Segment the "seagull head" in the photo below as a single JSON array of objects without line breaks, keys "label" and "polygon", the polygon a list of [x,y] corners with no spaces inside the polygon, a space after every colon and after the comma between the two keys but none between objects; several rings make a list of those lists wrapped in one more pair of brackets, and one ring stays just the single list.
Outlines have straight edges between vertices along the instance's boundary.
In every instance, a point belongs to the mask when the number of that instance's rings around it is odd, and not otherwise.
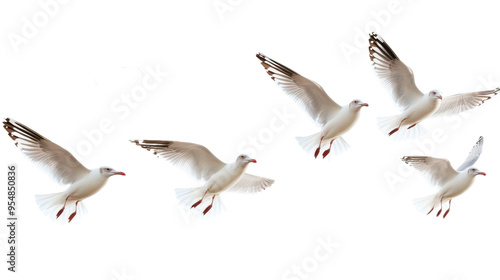
[{"label": "seagull head", "polygon": [[437,99],[442,100],[442,95],[441,95],[439,90],[432,90],[428,93],[428,97],[432,99]]},{"label": "seagull head", "polygon": [[349,107],[352,111],[353,110],[357,111],[358,110],[362,107],[368,107],[368,104],[366,103],[364,103],[360,100],[357,99],[350,102]]},{"label": "seagull head", "polygon": [[104,176],[105,177],[110,177],[116,175],[120,175],[125,176],[125,173],[123,172],[117,171],[112,168],[108,167],[101,167],[100,170],[100,174]]},{"label": "seagull head", "polygon": [[251,158],[247,155],[246,154],[242,154],[237,157],[236,162],[240,164],[245,165],[251,162],[254,163],[258,162],[256,160]]},{"label": "seagull head", "polygon": [[481,171],[476,168],[469,168],[468,171],[468,175],[473,176],[481,175],[486,176],[486,173]]}]

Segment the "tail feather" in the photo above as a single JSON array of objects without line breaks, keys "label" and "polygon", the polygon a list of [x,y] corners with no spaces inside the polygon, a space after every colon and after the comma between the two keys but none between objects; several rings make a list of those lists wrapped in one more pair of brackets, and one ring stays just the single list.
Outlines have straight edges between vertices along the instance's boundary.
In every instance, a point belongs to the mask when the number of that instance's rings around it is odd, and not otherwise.
[{"label": "tail feather", "polygon": [[304,151],[308,153],[314,153],[319,144],[321,137],[319,132],[317,133],[303,137],[296,137],[296,139]]},{"label": "tail feather", "polygon": [[413,200],[413,203],[415,207],[419,212],[427,214],[432,209],[438,204],[438,200],[435,195],[431,195],[426,197],[418,198]]},{"label": "tail feather", "polygon": [[181,207],[192,216],[198,216],[213,217],[218,215],[225,210],[225,209],[219,194],[215,195],[213,202],[212,207],[204,216],[203,211],[211,204],[213,195],[205,195],[201,204],[200,204],[194,208],[191,206],[201,199],[205,193],[206,188],[202,187],[197,188],[176,188],[175,193]]},{"label": "tail feather", "polygon": [[[319,131],[318,133],[303,137],[296,137],[299,144],[305,152],[313,154],[316,150],[318,148],[321,137]],[[332,148],[330,154],[335,155],[333,156],[339,155],[348,150],[350,146],[342,137],[338,137],[333,141]],[[329,147],[331,139],[324,139],[321,143],[321,151],[323,151]]]},{"label": "tail feather", "polygon": [[[426,134],[427,131],[422,125],[418,124],[408,130],[409,126],[401,126],[399,130],[390,136],[394,140],[399,141],[403,141],[418,138]],[[399,126],[402,120],[400,115],[396,115],[392,116],[386,117],[381,117],[377,118],[377,123],[379,130],[383,133],[387,135],[393,130]]]},{"label": "tail feather", "polygon": [[42,212],[51,219],[55,221],[63,223],[67,223],[70,215],[76,211],[77,211],[77,215],[74,217],[73,221],[81,216],[86,213],[86,208],[82,201],[79,202],[77,207],[76,205],[76,201],[70,199],[66,201],[66,205],[64,210],[61,215],[57,219],[57,214],[63,207],[66,199],[66,195],[63,191],[59,193],[56,193],[40,195],[35,195],[36,202]]}]

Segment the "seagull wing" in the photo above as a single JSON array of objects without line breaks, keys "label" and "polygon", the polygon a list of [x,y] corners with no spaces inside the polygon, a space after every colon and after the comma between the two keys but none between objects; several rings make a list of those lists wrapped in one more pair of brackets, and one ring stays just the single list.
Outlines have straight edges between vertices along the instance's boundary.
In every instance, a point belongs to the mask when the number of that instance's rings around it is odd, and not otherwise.
[{"label": "seagull wing", "polygon": [[370,46],[369,45],[370,58],[372,62],[376,73],[383,85],[387,88],[396,104],[403,110],[405,110],[420,99],[422,98],[423,94],[416,86],[413,71],[402,62],[386,42],[379,35],[372,33],[369,40]]},{"label": "seagull wing", "polygon": [[406,156],[401,159],[406,163],[409,164],[424,175],[432,184],[441,187],[459,173],[454,170],[449,161],[445,159],[423,156]]},{"label": "seagull wing", "polygon": [[254,193],[259,192],[266,189],[266,188],[271,186],[274,182],[274,180],[261,177],[245,173],[237,183],[232,186],[229,190],[230,191],[250,193]]},{"label": "seagull wing", "polygon": [[340,111],[341,107],[329,97],[320,85],[304,77],[287,67],[258,52],[257,57],[261,62],[261,63],[271,77],[284,91],[288,95],[297,102],[300,106],[304,108],[311,118],[320,125],[324,125]]},{"label": "seagull wing", "polygon": [[215,156],[204,146],[196,144],[184,142],[157,140],[132,140],[132,142],[145,149],[153,151],[154,154],[169,161],[174,165],[186,170],[196,178],[199,180],[207,180],[215,173],[224,167],[225,163],[221,161]]},{"label": "seagull wing", "polygon": [[73,183],[79,180],[91,171],[81,164],[71,153],[54,143],[44,137],[28,127],[12,119],[8,118],[3,122],[4,128],[10,137],[14,140],[17,147],[29,158],[38,165],[45,171],[51,174],[56,181],[64,185]]},{"label": "seagull wing", "polygon": [[456,170],[460,172],[472,166],[479,158],[481,154],[484,141],[482,136],[481,136],[474,146],[470,152],[468,156],[463,163],[458,169]]},{"label": "seagull wing", "polygon": [[444,97],[439,108],[433,115],[434,116],[457,114],[477,107],[483,104],[487,100],[491,99],[492,96],[497,95],[500,90],[500,88],[495,88],[497,89],[484,91],[466,93],[453,95],[448,97]]}]

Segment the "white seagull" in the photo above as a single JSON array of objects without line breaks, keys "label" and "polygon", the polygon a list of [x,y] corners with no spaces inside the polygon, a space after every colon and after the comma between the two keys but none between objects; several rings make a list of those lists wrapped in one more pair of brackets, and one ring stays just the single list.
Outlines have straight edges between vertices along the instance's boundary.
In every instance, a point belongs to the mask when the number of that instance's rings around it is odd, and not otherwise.
[{"label": "white seagull", "polygon": [[452,199],[466,191],[472,184],[476,175],[481,175],[485,176],[486,174],[471,166],[477,161],[481,153],[483,145],[483,137],[480,137],[464,162],[457,170],[453,169],[449,161],[444,159],[422,156],[406,156],[401,159],[406,163],[409,164],[422,173],[433,184],[440,187],[436,194],[413,200],[414,204],[419,211],[430,214],[439,203],[441,207],[437,213],[437,217],[441,214],[443,201],[449,200],[449,209],[444,213],[443,218],[447,216],[450,210]]},{"label": "white seagull", "polygon": [[[500,91],[500,88],[484,91],[464,93],[449,96],[443,98],[438,90],[431,90],[425,95],[416,87],[413,71],[402,62],[391,48],[379,35],[372,33],[369,39],[369,54],[376,73],[382,83],[390,93],[394,101],[399,107],[402,112],[400,115],[391,116],[378,119],[378,125],[380,130],[390,136],[399,131],[399,137],[401,140],[420,136],[425,130],[418,124],[423,120],[430,116],[436,116],[456,114],[472,109],[482,104]],[[405,129],[400,129],[403,127],[408,127]]]},{"label": "white seagull", "polygon": [[315,150],[314,155],[316,159],[322,147],[323,149],[329,144],[329,148],[322,153],[324,159],[329,154],[333,143],[333,148],[334,154],[339,154],[346,150],[349,146],[341,136],[353,127],[359,118],[360,108],[365,107],[369,105],[357,99],[342,107],[331,99],[320,85],[304,77],[287,67],[258,52],[257,56],[261,61],[261,63],[271,77],[283,90],[288,95],[304,108],[313,120],[322,127],[320,132],[306,137],[297,137],[299,144],[306,152],[311,153]]},{"label": "white seagull", "polygon": [[85,209],[82,201],[96,193],[105,185],[109,177],[116,175],[125,175],[125,173],[117,171],[109,167],[102,167],[91,170],[87,169],[66,150],[54,143],[44,137],[28,127],[10,118],[6,118],[3,123],[5,129],[10,137],[15,141],[15,145],[31,160],[45,171],[51,174],[54,179],[61,184],[70,186],[65,191],[57,193],[36,196],[36,200],[40,210],[50,217],[57,219],[65,212],[66,207],[73,207],[74,211],[68,216],[67,214],[68,223],[72,221],[74,217]]},{"label": "white seagull", "polygon": [[196,179],[206,181],[202,187],[192,188],[179,188],[175,189],[176,195],[179,202],[188,212],[192,209],[204,209],[201,214],[206,215],[213,208],[212,215],[219,214],[223,208],[222,202],[220,198],[220,194],[226,191],[230,191],[251,193],[260,192],[273,184],[274,180],[256,176],[245,173],[249,163],[256,163],[256,160],[244,154],[238,156],[235,162],[227,164],[223,162],[216,157],[205,147],[201,145],[191,143],[174,141],[154,140],[130,140],[135,144],[149,151],[153,151],[154,154],[167,160],[173,164],[187,171]]}]

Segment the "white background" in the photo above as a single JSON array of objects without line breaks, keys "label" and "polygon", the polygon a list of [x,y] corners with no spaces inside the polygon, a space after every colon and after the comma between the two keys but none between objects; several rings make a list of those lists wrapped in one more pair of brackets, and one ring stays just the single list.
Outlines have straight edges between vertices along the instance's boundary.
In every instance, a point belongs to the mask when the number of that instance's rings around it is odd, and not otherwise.
[{"label": "white background", "polygon": [[[6,182],[7,164],[18,164],[18,274],[7,272],[6,263],[0,265],[1,279],[344,279],[433,279],[450,280],[499,279],[500,230],[498,226],[500,174],[496,157],[500,154],[498,124],[500,101],[498,96],[467,115],[446,119],[433,119],[424,123],[430,134],[416,141],[396,142],[377,131],[375,118],[399,112],[373,73],[368,55],[367,32],[378,31],[416,75],[417,85],[424,92],[437,88],[445,95],[500,86],[498,20],[498,6],[492,1],[477,1],[466,6],[454,1],[255,1],[71,1],[51,7],[52,15],[43,23],[43,0],[0,3],[0,68],[1,116],[14,118],[75,153],[85,144],[88,149],[76,156],[89,168],[107,165],[127,173],[127,177],[112,177],[103,190],[85,201],[89,214],[65,226],[53,222],[38,210],[33,195],[64,190],[24,157],[5,133],[0,139],[2,180]],[[248,168],[248,172],[275,179],[273,187],[256,195],[225,194],[223,198],[227,211],[212,220],[188,221],[174,199],[173,188],[201,186],[181,170],[128,142],[135,138],[179,140],[203,144],[224,161],[231,162],[244,150],[259,160]],[[371,105],[363,110],[359,123],[344,137],[352,149],[330,160],[316,160],[301,150],[293,137],[312,134],[318,130],[306,114],[273,83],[254,55],[260,51],[322,85],[332,98],[343,106],[356,97]],[[448,158],[455,167],[459,166],[481,134],[485,139],[483,154],[475,166],[489,175],[478,178],[470,190],[455,200],[447,219],[423,215],[414,209],[411,199],[434,192],[421,175],[404,167],[399,158],[405,155],[429,155]],[[141,85],[148,68],[168,72],[155,89],[126,106],[122,98],[131,97],[134,88]],[[0,252],[7,254],[7,227],[0,226]],[[39,26],[26,37],[21,33],[27,24],[23,17]],[[0,193],[1,216],[6,215],[6,188]],[[112,131],[96,132],[102,120],[112,122]],[[320,244],[329,240],[339,246],[328,253]],[[277,111],[291,115],[285,122],[277,117]],[[90,144],[84,133],[94,133],[94,144]],[[257,136],[257,148],[247,141]],[[303,271],[300,275],[292,273],[293,268]],[[12,44],[13,37],[25,39]],[[432,133],[443,134],[438,140]]]}]

